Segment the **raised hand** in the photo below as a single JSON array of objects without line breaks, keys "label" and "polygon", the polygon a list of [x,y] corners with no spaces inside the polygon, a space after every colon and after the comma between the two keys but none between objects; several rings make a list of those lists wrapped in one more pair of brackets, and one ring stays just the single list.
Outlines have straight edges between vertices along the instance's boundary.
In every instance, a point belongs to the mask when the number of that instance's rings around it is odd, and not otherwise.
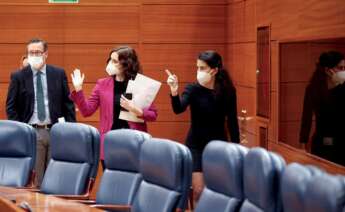
[{"label": "raised hand", "polygon": [[165,71],[168,76],[167,80],[167,84],[170,86],[171,94],[174,96],[178,95],[178,79],[176,75],[171,73],[167,68]]},{"label": "raised hand", "polygon": [[82,87],[85,76],[83,73],[82,75],[79,69],[75,69],[71,75],[73,85],[76,92],[80,91],[81,89],[82,91]]}]

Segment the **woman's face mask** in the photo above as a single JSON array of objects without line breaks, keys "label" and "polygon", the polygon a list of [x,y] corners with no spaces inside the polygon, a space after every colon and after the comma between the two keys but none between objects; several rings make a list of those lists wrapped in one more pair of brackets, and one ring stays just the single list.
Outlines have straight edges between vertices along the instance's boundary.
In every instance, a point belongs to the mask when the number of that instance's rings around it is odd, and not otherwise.
[{"label": "woman's face mask", "polygon": [[334,74],[338,77],[337,78],[342,80],[345,81],[345,71],[338,71]]},{"label": "woman's face mask", "polygon": [[112,76],[120,74],[121,72],[117,66],[115,66],[115,64],[111,61],[110,60],[106,68],[106,72],[107,72],[109,76]]},{"label": "woman's face mask", "polygon": [[205,85],[210,82],[212,78],[211,74],[207,73],[209,72],[203,71],[198,70],[197,73],[197,81],[200,83],[198,84]]}]

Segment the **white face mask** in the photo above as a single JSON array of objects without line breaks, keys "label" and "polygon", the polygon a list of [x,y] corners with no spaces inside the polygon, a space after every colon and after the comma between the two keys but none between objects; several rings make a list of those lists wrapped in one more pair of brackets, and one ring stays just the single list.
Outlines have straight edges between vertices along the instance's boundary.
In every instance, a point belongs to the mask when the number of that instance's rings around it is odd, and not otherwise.
[{"label": "white face mask", "polygon": [[337,78],[342,80],[345,81],[345,71],[338,71],[334,74],[336,74]]},{"label": "white face mask", "polygon": [[28,56],[28,62],[32,68],[36,69],[37,71],[43,63],[43,56]]},{"label": "white face mask", "polygon": [[109,76],[118,75],[120,72],[120,70],[110,61],[107,66],[106,68],[106,72],[107,72]]},{"label": "white face mask", "polygon": [[345,80],[345,71],[337,71],[336,73],[335,71],[335,76],[337,80],[337,81],[341,81],[344,82]]},{"label": "white face mask", "polygon": [[210,74],[204,71],[197,71],[197,81],[200,83],[198,84],[205,85],[209,82],[211,81],[212,77]]}]

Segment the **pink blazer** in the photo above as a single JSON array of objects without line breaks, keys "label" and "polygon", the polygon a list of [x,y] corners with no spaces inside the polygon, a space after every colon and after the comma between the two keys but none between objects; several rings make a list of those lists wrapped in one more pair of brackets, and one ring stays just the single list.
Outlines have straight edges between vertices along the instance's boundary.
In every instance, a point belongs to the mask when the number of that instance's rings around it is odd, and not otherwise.
[{"label": "pink blazer", "polygon": [[[74,91],[70,94],[70,99],[74,101],[83,116],[86,117],[90,116],[100,107],[100,124],[101,146],[101,159],[104,159],[104,150],[103,148],[104,136],[109,130],[110,132],[113,122],[113,111],[114,85],[114,81],[112,77],[106,77],[108,78],[99,79],[94,87],[90,96],[87,100],[85,97],[83,91],[78,92]],[[155,121],[157,117],[157,111],[154,105],[150,105],[152,106],[143,109],[143,118],[146,122],[142,123],[128,122],[130,128],[146,132],[147,128],[146,121],[151,121]]]}]

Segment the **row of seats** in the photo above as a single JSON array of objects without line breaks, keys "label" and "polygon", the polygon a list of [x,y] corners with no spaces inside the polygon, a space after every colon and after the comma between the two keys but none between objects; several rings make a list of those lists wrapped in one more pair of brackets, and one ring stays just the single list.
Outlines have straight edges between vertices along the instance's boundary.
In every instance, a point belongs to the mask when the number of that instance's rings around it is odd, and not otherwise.
[{"label": "row of seats", "polygon": [[191,184],[192,166],[192,160],[190,151],[184,145],[165,139],[152,138],[147,134],[139,131],[122,129],[108,132],[105,137],[104,148],[104,156],[105,168],[96,197],[96,201],[88,201],[88,203],[97,204],[94,207],[110,210],[118,209],[127,206],[128,210],[135,211],[157,211],[168,212],[177,210],[184,211],[188,197],[189,188]]},{"label": "row of seats", "polygon": [[[321,211],[345,211],[345,182],[344,177],[330,175],[313,166],[306,166],[294,163],[286,166],[284,160],[278,155],[261,148],[248,149],[240,145],[219,141],[212,141],[206,146],[203,156],[203,167],[205,183],[205,187],[195,210],[197,212],[212,211],[216,212],[231,211],[265,211],[269,212],[282,211]],[[152,138],[149,134],[133,130],[116,130],[108,133],[105,137],[105,170],[97,194],[96,200],[84,202],[104,209],[142,211],[172,211],[185,209],[191,178],[191,167],[192,160],[189,150],[183,145],[164,139]],[[77,199],[83,198],[87,199],[98,169],[99,147],[99,135],[96,129],[88,125],[76,123],[60,123],[53,126],[51,130],[51,138],[52,158],[49,163],[40,191],[48,194],[73,196]],[[10,121],[0,121],[0,185],[20,187],[27,185],[30,178],[29,172],[33,169],[35,161],[35,146],[36,138],[35,130],[30,126],[22,123]]]},{"label": "row of seats", "polygon": [[[89,204],[93,203],[95,207],[114,210],[124,209],[134,211],[173,211],[177,210],[184,211],[188,197],[188,192],[191,184],[192,166],[192,160],[190,152],[184,145],[165,139],[152,138],[149,134],[133,130],[114,130],[106,134],[104,150],[105,156],[105,170],[101,180],[95,201],[85,201]],[[64,198],[87,199],[97,173],[99,154],[99,134],[95,128],[84,124],[76,123],[58,123],[51,128],[50,137],[52,156],[43,179],[40,192],[57,195]],[[22,187],[28,184],[28,176],[19,174],[33,170],[35,159],[35,131],[31,126],[21,123],[7,120],[0,122],[0,130],[7,128],[0,133],[0,144],[2,148],[0,154],[0,185]],[[28,163],[29,168],[25,170],[19,170],[22,164]],[[16,160],[9,169],[6,163],[12,160]]]},{"label": "row of seats", "polygon": [[[51,157],[40,188],[40,192],[51,194],[58,194],[77,195],[89,192],[97,174],[100,149],[100,137],[96,128],[85,124],[78,123],[58,123],[53,126],[50,133]],[[36,132],[34,128],[29,125],[20,122],[5,120],[1,120],[0,125],[0,185],[4,186],[19,187],[28,187],[33,185],[35,161],[36,159]]]},{"label": "row of seats", "polygon": [[246,212],[278,212],[282,211],[291,212],[345,212],[345,177],[330,175],[316,167],[312,166],[307,166],[296,163],[292,163],[286,166],[284,160],[278,155],[258,147],[249,149],[237,144],[232,144],[220,141],[212,141],[206,147],[203,156],[203,167],[205,183],[205,188],[196,207],[196,212],[205,212],[209,211],[218,212],[231,212],[235,211]]}]

